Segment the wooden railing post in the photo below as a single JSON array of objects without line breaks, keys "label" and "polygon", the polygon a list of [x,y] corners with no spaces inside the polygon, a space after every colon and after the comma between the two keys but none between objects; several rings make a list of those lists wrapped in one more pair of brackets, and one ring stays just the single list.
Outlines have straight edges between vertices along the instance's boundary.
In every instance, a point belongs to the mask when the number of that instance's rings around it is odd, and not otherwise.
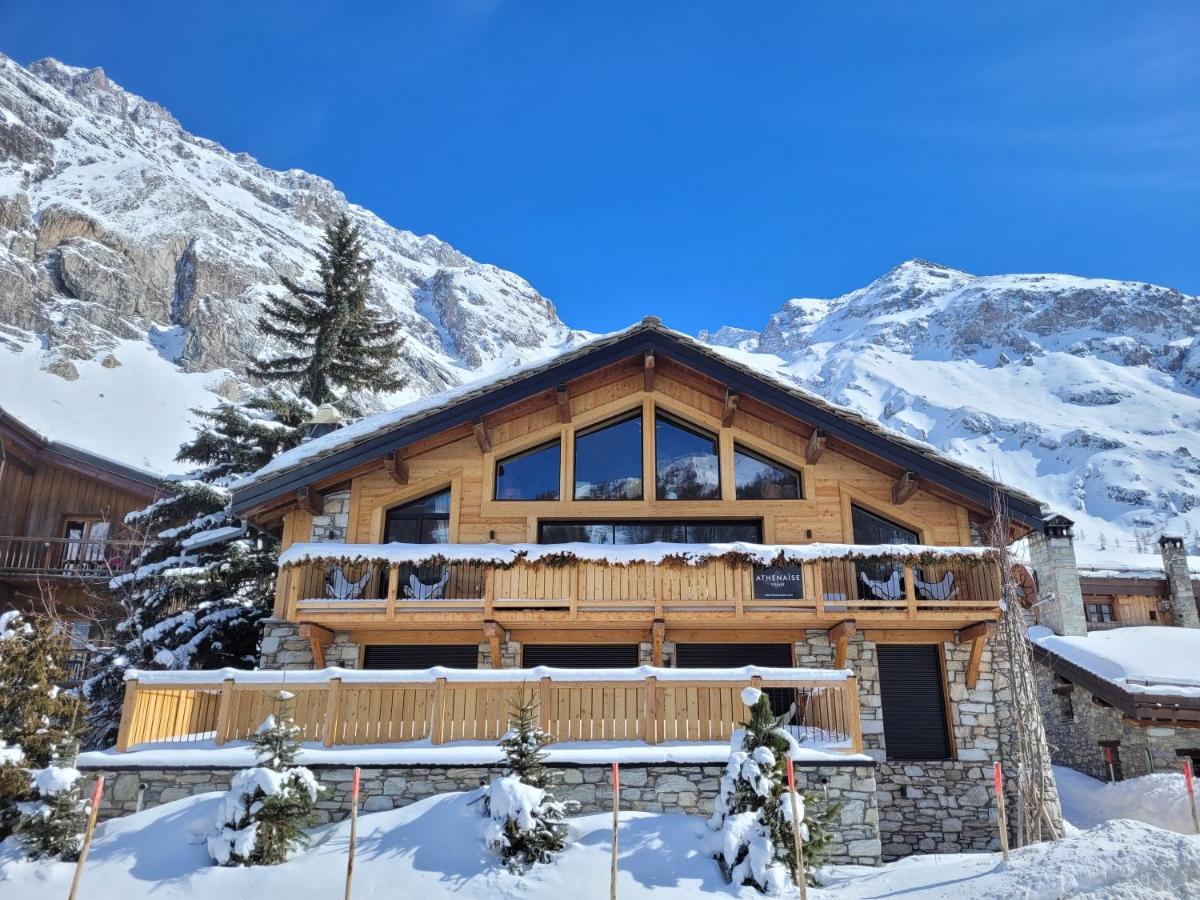
[{"label": "wooden railing post", "polygon": [[399,565],[390,565],[388,571],[388,576],[386,616],[389,620],[394,619],[396,610],[396,605],[399,589]]},{"label": "wooden railing post", "polygon": [[816,612],[818,616],[823,616],[825,612],[825,595],[823,579],[823,562],[819,560],[804,564],[811,570]]},{"label": "wooden railing post", "polygon": [[572,567],[568,576],[568,586],[569,614],[570,618],[574,619],[578,618],[580,602],[581,588],[581,580],[583,576],[583,563],[577,563]]},{"label": "wooden railing post", "polygon": [[485,570],[484,591],[484,620],[490,620],[494,618],[495,586],[495,569],[489,565]]},{"label": "wooden railing post", "polygon": [[446,680],[443,676],[435,680],[434,694],[431,712],[431,744],[436,745],[444,743],[445,737],[444,709],[446,688]]},{"label": "wooden railing post", "polygon": [[311,564],[307,566],[294,566],[288,567],[289,572],[285,612],[285,618],[290,621],[295,621],[297,617],[298,605],[303,579],[303,572],[307,570]]},{"label": "wooden railing post", "polygon": [[751,585],[753,585],[752,576],[753,569],[751,565],[734,567],[732,580],[733,584],[733,591],[734,613],[736,618],[743,618],[744,614],[744,601],[745,597],[744,580],[748,570],[751,574]]},{"label": "wooden railing post", "polygon": [[913,569],[911,563],[905,563],[903,566],[903,572],[904,590],[907,609],[906,616],[911,619],[915,619],[917,615],[917,601]]},{"label": "wooden railing post", "polygon": [[539,681],[539,726],[543,732],[552,733],[551,720],[551,679],[548,677],[542,677]]},{"label": "wooden railing post", "polygon": [[657,676],[647,676],[645,684],[645,697],[643,727],[643,739],[649,744],[658,744],[657,723]]},{"label": "wooden railing post", "polygon": [[860,705],[857,676],[851,674],[842,686],[843,714],[848,725],[853,752],[862,754],[863,750],[860,711]]},{"label": "wooden railing post", "polygon": [[222,746],[229,740],[230,724],[234,686],[233,678],[227,678],[222,683],[217,714],[217,721],[215,735],[215,746]]},{"label": "wooden railing post", "polygon": [[332,747],[335,742],[337,729],[339,724],[338,713],[342,680],[339,676],[329,680],[325,715],[323,743],[327,747]]},{"label": "wooden railing post", "polygon": [[117,752],[126,752],[130,746],[133,723],[137,710],[139,683],[137,679],[133,679],[124,681],[124,693],[121,717],[116,744]]},{"label": "wooden railing post", "polygon": [[654,585],[654,619],[663,619],[663,608],[665,588],[664,581],[664,566],[660,564],[655,566]]}]

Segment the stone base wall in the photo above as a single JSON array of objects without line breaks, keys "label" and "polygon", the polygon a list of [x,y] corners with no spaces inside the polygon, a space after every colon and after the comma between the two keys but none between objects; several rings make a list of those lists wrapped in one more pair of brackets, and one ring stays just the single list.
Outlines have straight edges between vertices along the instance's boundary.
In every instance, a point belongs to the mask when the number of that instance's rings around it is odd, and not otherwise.
[{"label": "stone base wall", "polygon": [[883,861],[890,861],[916,853],[999,850],[995,807],[991,793],[992,777],[990,766],[948,760],[906,763],[896,762],[881,764],[877,771],[878,795]]},{"label": "stone base wall", "polygon": [[262,636],[259,647],[260,661],[260,668],[277,669],[309,670],[315,668],[311,645],[308,639],[300,636],[298,623],[271,617],[262,622]]},{"label": "stone base wall", "polygon": [[1050,667],[1037,663],[1035,669],[1039,698],[1053,762],[1076,770],[1107,782],[1111,777],[1102,741],[1112,746],[1115,776],[1119,779],[1143,776],[1154,772],[1179,771],[1181,763],[1177,751],[1188,750],[1200,754],[1200,728],[1161,726],[1139,726],[1127,724],[1123,713],[1118,709],[1096,705],[1090,693],[1073,684],[1068,692],[1061,689]]},{"label": "stone base wall", "polygon": [[[876,802],[875,769],[870,766],[799,767],[796,771],[798,787],[815,795],[818,802],[841,803],[835,837],[830,846],[830,862],[875,865],[880,863],[879,812]],[[676,812],[706,817],[711,815],[724,769],[723,765],[626,765],[621,767],[621,809],[648,812]],[[138,809],[140,796],[143,809],[207,792],[228,790],[235,770],[228,768],[84,770],[85,776],[104,774],[106,779],[100,814],[101,820],[132,813]],[[363,812],[377,812],[401,807],[440,793],[471,790],[502,773],[495,766],[377,766],[362,768]],[[554,792],[558,798],[577,802],[579,813],[609,812],[612,802],[609,766],[604,765],[556,766],[562,777]],[[353,769],[348,767],[312,766],[315,776],[329,791],[318,803],[318,820],[322,825],[347,818]]]}]

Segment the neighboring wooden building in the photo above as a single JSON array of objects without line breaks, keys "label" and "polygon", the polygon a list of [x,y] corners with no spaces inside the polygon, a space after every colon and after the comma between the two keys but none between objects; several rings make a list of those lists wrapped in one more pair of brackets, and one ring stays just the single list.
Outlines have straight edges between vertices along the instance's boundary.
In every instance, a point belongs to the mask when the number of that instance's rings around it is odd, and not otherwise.
[{"label": "neighboring wooden building", "polygon": [[86,635],[89,624],[112,613],[98,604],[95,590],[114,574],[124,572],[142,546],[139,537],[130,533],[122,523],[126,514],[151,502],[159,493],[158,479],[151,474],[43,436],[0,409],[0,610],[12,608],[39,611],[51,600],[60,616],[75,622],[80,638]]},{"label": "neighboring wooden building", "polygon": [[[1135,625],[1160,625],[1169,626],[1175,624],[1167,578],[1164,573],[1138,569],[1097,569],[1080,568],[1079,575],[1088,630],[1094,630]],[[1192,579],[1192,594],[1200,611],[1200,579]]]}]

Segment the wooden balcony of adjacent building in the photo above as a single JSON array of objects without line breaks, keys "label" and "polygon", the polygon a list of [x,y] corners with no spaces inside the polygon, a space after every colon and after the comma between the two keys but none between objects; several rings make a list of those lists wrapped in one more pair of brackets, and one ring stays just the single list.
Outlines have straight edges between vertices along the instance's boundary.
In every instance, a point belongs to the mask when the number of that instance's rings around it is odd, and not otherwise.
[{"label": "wooden balcony of adjacent building", "polygon": [[676,556],[669,545],[600,548],[590,545],[502,547],[495,545],[363,545],[309,544],[292,546],[282,557],[276,616],[335,629],[468,628],[492,621],[509,628],[548,626],[559,628],[648,627],[651,622],[698,627],[729,625],[828,626],[847,619],[880,627],[956,629],[999,619],[999,571],[993,557],[983,548],[905,548],[903,553],[876,546],[812,545],[784,548],[741,545],[679,546]]},{"label": "wooden balcony of adjacent building", "polygon": [[98,538],[63,538],[16,536],[0,536],[0,576],[12,580],[36,579],[102,581],[130,572],[135,561],[149,544],[142,540]]}]

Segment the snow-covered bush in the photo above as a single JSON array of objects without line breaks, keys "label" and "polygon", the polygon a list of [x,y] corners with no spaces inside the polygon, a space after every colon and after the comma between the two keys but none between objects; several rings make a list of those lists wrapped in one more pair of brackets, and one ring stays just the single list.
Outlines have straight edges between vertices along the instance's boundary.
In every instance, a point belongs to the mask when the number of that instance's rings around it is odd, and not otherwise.
[{"label": "snow-covered bush", "polygon": [[709,826],[721,834],[716,858],[727,879],[735,885],[752,885],[764,893],[779,894],[802,876],[811,881],[813,871],[822,863],[831,834],[829,826],[838,808],[830,807],[817,816],[813,797],[798,793],[796,798],[804,849],[805,874],[796,870],[793,840],[791,800],[786,781],[787,758],[800,748],[796,739],[772,712],[768,697],[756,688],[746,688],[742,693],[743,702],[750,708],[750,718],[744,728],[733,733],[731,751]]},{"label": "snow-covered bush", "polygon": [[490,820],[484,832],[487,847],[499,854],[506,867],[515,872],[523,872],[533,864],[549,862],[565,846],[567,827],[565,820],[566,804],[556,800],[549,789],[554,775],[544,764],[546,756],[544,749],[554,739],[535,725],[536,702],[531,696],[521,695],[513,704],[510,729],[500,743],[506,759],[505,775],[492,781],[485,791],[483,809]]},{"label": "snow-covered bush", "polygon": [[294,696],[281,691],[276,698],[277,712],[263,722],[254,741],[258,765],[236,773],[223,803],[216,828],[206,841],[210,855],[218,865],[276,865],[285,862],[291,853],[307,844],[306,828],[313,823],[315,803],[323,790],[308,768],[293,765],[299,749],[297,726],[285,712],[286,705]]},{"label": "snow-covered bush", "polygon": [[19,814],[15,831],[31,859],[54,858],[70,861],[78,858],[90,810],[88,801],[82,795],[80,785],[81,773],[73,767],[65,765],[53,765],[32,772],[31,781],[34,799],[17,803]]}]

